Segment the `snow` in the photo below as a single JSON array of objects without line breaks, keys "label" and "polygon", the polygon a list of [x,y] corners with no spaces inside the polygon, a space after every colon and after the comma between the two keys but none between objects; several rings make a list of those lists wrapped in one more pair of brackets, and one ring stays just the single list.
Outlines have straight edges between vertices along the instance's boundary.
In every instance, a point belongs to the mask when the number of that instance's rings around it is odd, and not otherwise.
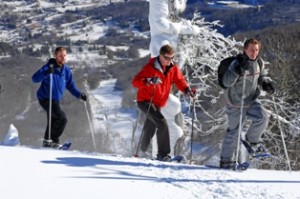
[{"label": "snow", "polygon": [[12,123],[11,125],[10,123],[9,130],[1,144],[1,145],[10,146],[15,146],[20,145],[19,137],[19,133],[15,126]]},{"label": "snow", "polygon": [[147,49],[138,49],[138,50],[140,57],[145,57],[149,55],[150,53],[151,52]]},{"label": "snow", "polygon": [[300,192],[299,188],[300,180],[300,172],[269,171],[250,169],[243,172],[230,171],[214,169],[209,169],[203,166],[198,166],[174,163],[165,163],[143,159],[139,159],[116,156],[111,156],[103,154],[89,154],[77,151],[63,151],[37,148],[0,146],[0,156],[1,160],[0,169],[0,173],[1,195],[7,198],[35,198],[52,199],[53,197],[78,199],[87,198],[91,199],[96,198],[157,198],[172,199],[193,198],[218,199],[234,198],[289,199],[300,198]]}]

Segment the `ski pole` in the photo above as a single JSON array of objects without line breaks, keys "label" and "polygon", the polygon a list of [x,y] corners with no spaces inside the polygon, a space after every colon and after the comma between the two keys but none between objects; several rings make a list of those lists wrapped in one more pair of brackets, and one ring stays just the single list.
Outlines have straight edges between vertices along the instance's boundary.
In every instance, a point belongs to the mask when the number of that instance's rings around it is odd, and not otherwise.
[{"label": "ski pole", "polygon": [[[144,133],[144,127],[143,127],[139,140],[136,150],[136,154],[135,152],[134,157],[138,157],[139,150],[141,145],[141,141],[143,137]],[[153,100],[155,90],[156,86],[156,84],[154,84],[153,93],[150,100],[148,108],[146,114],[146,121],[149,115],[150,110]]]},{"label": "ski pole", "polygon": [[281,136],[284,148],[285,155],[287,159],[287,163],[289,168],[289,171],[291,171],[291,167],[289,158],[286,145],[285,142],[284,136],[281,123],[280,121],[279,114],[277,106],[275,102],[275,99],[274,94],[272,98],[274,105],[277,117],[279,129],[280,129]]},{"label": "ski pole", "polygon": [[[89,112],[88,110],[86,101],[84,101],[85,110],[86,110],[87,117],[89,124],[90,131],[92,138],[94,149],[96,151],[97,151],[97,147],[95,139],[93,126],[90,118]],[[83,85],[86,91],[87,93],[88,91],[88,83],[86,79],[83,80]]]},{"label": "ski pole", "polygon": [[95,140],[94,132],[90,117],[87,107],[86,101],[84,101],[84,104],[87,116],[88,122],[89,122],[90,130],[92,138],[95,151],[97,152],[97,148]]},{"label": "ski pole", "polygon": [[190,164],[192,163],[193,151],[193,133],[194,127],[195,111],[194,112],[195,104],[195,99],[192,99],[192,122],[191,127],[192,125],[191,133],[191,137],[190,146],[191,150],[190,155]]},{"label": "ski pole", "polygon": [[[51,133],[52,117],[51,119],[52,115],[52,100],[53,96],[52,98],[53,81],[53,75],[54,74],[50,73],[50,87],[49,94],[50,92],[49,101],[49,111],[48,126],[48,138],[47,142],[50,144],[52,140],[51,139]],[[50,68],[53,68],[53,66],[51,63]]]},{"label": "ski pole", "polygon": [[[243,118],[243,114],[244,100],[245,90],[246,78],[246,74],[244,74],[243,77],[243,82],[242,95],[240,111],[239,127],[238,134],[237,149],[236,154],[236,164],[238,161],[238,159],[240,148],[240,142],[242,130]],[[237,169],[237,165],[238,167],[237,163],[235,166],[235,169]]]}]

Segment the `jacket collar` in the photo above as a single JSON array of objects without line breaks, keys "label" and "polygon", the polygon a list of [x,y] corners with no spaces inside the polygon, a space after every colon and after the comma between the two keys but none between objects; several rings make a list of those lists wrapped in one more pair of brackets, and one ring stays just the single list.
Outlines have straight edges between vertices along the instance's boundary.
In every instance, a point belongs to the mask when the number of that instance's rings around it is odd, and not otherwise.
[{"label": "jacket collar", "polygon": [[163,66],[161,64],[159,60],[159,56],[158,55],[155,59],[154,57],[154,68],[158,70],[166,76],[168,72],[175,64],[170,64],[170,65],[165,67],[165,70],[163,70]]}]

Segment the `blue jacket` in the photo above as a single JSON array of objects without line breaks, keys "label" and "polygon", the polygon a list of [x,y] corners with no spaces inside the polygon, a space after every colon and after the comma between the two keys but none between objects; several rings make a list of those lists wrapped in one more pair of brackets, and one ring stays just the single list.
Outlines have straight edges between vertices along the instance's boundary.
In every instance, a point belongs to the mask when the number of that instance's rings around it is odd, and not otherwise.
[{"label": "blue jacket", "polygon": [[[67,65],[63,65],[63,67],[59,68],[54,67],[53,80],[52,96],[52,100],[56,101],[60,101],[63,96],[64,92],[66,88],[70,91],[71,94],[77,98],[80,98],[81,93],[77,88],[72,78],[72,73],[70,69]],[[45,100],[49,99],[50,95],[50,75],[45,73],[49,68],[49,64],[46,64],[36,72],[32,75],[32,80],[34,83],[38,83],[42,82],[37,92],[37,96],[38,100]]]}]

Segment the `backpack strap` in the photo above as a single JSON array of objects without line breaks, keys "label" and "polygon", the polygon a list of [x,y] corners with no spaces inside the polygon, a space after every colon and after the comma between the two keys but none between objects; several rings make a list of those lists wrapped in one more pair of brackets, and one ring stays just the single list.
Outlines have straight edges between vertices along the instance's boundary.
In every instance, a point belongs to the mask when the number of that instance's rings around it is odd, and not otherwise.
[{"label": "backpack strap", "polygon": [[257,61],[260,68],[260,71],[263,71],[264,69],[264,65],[263,61],[260,56],[258,56]]}]

